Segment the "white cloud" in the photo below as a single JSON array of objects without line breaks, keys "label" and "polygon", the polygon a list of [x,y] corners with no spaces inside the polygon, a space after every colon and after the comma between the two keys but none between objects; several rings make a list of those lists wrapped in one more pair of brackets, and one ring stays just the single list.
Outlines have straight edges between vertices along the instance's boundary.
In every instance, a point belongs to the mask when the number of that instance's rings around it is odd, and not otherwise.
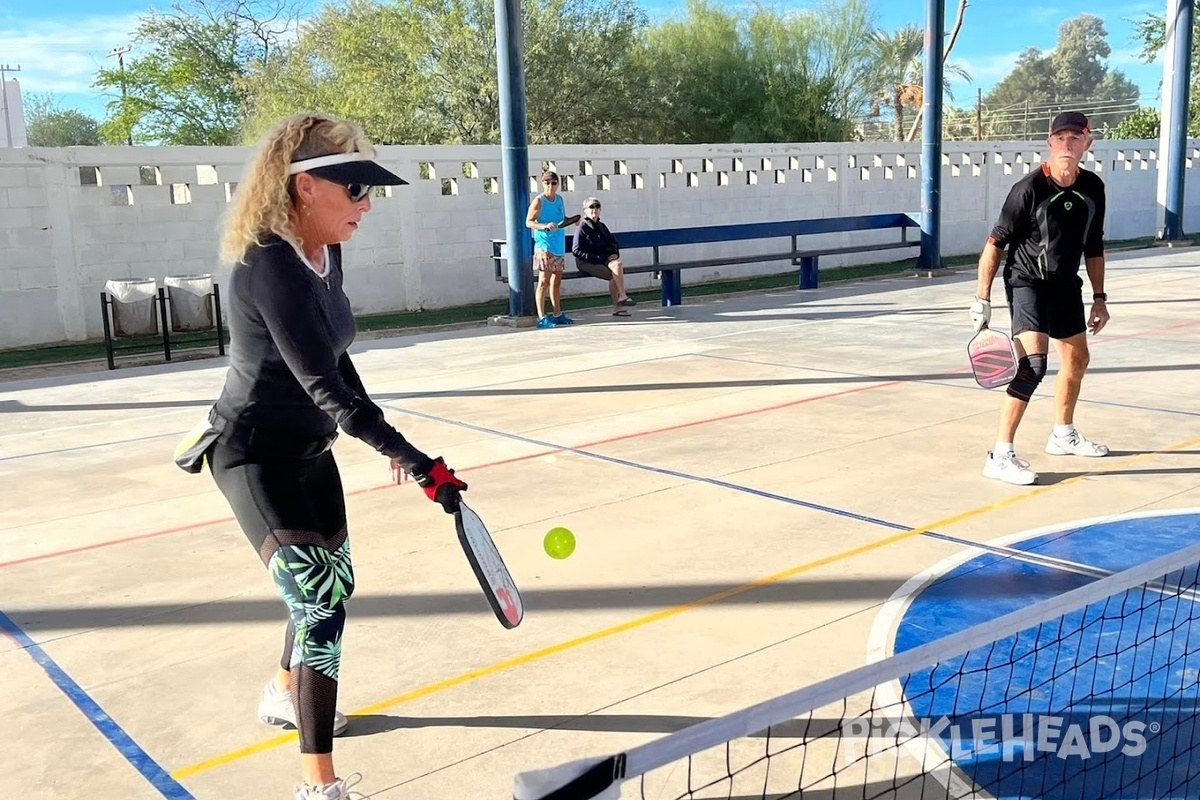
[{"label": "white cloud", "polygon": [[0,28],[0,49],[7,64],[20,65],[21,71],[11,76],[20,80],[23,92],[52,92],[60,94],[100,94],[99,90],[92,88],[96,73],[104,65],[115,65],[115,59],[106,59],[106,54],[115,48],[127,45],[138,23],[138,14],[122,14],[109,16],[73,17],[48,17],[22,20],[18,26],[6,25]]}]

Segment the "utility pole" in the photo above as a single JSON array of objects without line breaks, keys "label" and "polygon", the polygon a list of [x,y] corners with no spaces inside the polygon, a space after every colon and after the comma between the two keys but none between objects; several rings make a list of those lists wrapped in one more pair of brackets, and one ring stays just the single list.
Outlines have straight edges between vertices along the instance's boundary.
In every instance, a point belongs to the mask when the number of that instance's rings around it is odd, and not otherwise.
[{"label": "utility pole", "polygon": [[2,111],[4,119],[5,131],[6,138],[5,141],[7,147],[14,147],[9,105],[7,95],[6,72],[17,72],[21,71],[20,65],[13,67],[7,64],[0,64],[0,103],[2,103]]},{"label": "utility pole", "polygon": [[[123,55],[131,51],[131,46],[127,46],[120,48],[115,48],[107,54],[107,57],[116,57],[118,60],[119,68],[121,75],[121,93],[123,102],[126,97],[126,85],[124,75],[124,68]],[[133,146],[131,130],[127,130],[127,145]],[[124,102],[122,104],[122,111],[125,112]]]},{"label": "utility pole", "polygon": [[976,122],[976,128],[977,140],[982,141],[983,137],[982,124],[982,88],[979,87],[977,97]]}]

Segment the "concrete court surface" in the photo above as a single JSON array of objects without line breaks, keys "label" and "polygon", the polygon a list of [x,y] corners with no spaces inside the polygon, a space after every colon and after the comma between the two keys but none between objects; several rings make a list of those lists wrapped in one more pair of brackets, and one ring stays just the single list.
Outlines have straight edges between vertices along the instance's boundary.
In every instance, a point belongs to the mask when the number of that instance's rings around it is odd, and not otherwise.
[{"label": "concrete court surface", "polygon": [[[908,578],[979,543],[1077,519],[1200,506],[1199,251],[1146,250],[1111,254],[1107,284],[1113,321],[1097,338],[1077,420],[1082,431],[1113,449],[1106,459],[1051,457],[1041,450],[1053,418],[1052,384],[1058,358],[1029,410],[1016,447],[1043,475],[1039,487],[1014,487],[981,478],[1002,393],[977,388],[965,368],[973,271],[933,280],[908,277],[726,298],[687,298],[680,308],[639,305],[629,321],[585,312],[575,327],[547,331],[478,328],[358,342],[355,361],[374,397],[411,441],[458,469],[526,597],[526,619],[517,630],[503,630],[487,609],[445,514],[412,485],[388,486],[386,460],[345,435],[335,445],[347,496],[357,581],[344,640],[339,707],[351,716],[350,735],[335,742],[340,773],[364,772],[359,790],[382,799],[506,798],[517,771],[613,752],[864,664],[869,630],[881,606]],[[0,629],[0,696],[8,785],[33,798],[286,798],[299,775],[294,735],[260,724],[254,715],[259,692],[279,656],[285,613],[265,573],[207,474],[188,476],[170,462],[171,447],[213,402],[224,378],[223,359],[0,383]],[[557,562],[542,552],[542,536],[552,525],[570,526],[579,540],[575,555]],[[993,327],[1009,322],[1001,303]]]}]

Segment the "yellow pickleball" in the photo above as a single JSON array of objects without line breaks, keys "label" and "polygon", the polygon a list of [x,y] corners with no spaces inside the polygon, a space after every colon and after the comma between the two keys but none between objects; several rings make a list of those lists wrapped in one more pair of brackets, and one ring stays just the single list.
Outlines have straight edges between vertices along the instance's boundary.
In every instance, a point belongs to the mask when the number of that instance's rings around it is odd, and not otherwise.
[{"label": "yellow pickleball", "polygon": [[575,550],[576,542],[574,534],[568,529],[564,527],[554,527],[544,537],[544,549],[549,556],[556,559],[564,559],[570,556]]}]

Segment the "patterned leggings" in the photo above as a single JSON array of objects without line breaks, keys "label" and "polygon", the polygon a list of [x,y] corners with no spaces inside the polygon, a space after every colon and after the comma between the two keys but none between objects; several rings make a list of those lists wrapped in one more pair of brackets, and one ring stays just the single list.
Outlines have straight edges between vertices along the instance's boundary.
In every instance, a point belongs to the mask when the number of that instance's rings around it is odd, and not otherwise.
[{"label": "patterned leggings", "polygon": [[280,666],[292,672],[291,693],[296,711],[301,753],[331,753],[341,651],[341,640],[346,614],[343,602],[353,594],[354,581],[341,480],[331,451],[310,459],[262,458],[240,452],[218,442],[209,456],[214,480],[229,503],[243,531],[257,551],[288,608],[289,619]]}]

